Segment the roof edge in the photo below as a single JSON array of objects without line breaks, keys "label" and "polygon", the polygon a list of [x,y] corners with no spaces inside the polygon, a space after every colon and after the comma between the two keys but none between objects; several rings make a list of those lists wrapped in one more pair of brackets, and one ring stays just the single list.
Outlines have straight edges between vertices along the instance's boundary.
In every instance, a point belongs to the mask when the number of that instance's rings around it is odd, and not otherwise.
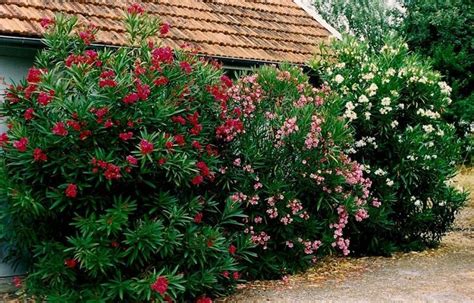
[{"label": "roof edge", "polygon": [[293,0],[295,4],[299,6],[304,10],[319,23],[325,28],[335,37],[340,40],[342,40],[342,36],[341,33],[324,20],[320,14],[319,14],[311,3],[311,0]]},{"label": "roof edge", "polygon": [[[281,64],[287,61],[274,61],[254,59],[248,58],[206,54],[202,53],[198,53],[197,56],[217,60],[223,63],[227,69],[248,69],[262,65]],[[46,46],[41,38],[35,37],[27,37],[15,35],[0,35],[0,46],[9,46],[33,49],[42,49]],[[114,49],[119,48],[120,46],[98,43],[92,43],[90,46],[95,49],[109,48]],[[301,65],[301,63],[289,62],[290,64]]]}]

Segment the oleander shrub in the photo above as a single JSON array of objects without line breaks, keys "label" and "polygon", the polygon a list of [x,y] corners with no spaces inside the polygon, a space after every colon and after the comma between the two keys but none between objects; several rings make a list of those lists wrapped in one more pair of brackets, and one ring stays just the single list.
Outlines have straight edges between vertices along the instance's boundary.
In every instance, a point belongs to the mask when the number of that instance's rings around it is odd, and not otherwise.
[{"label": "oleander shrub", "polygon": [[27,295],[50,302],[142,302],[181,301],[196,298],[202,302],[210,302],[209,296],[228,294],[240,279],[241,262],[252,255],[247,249],[253,245],[247,235],[231,233],[231,227],[244,216],[238,204],[230,200],[218,200],[222,192],[215,179],[223,161],[220,154],[223,147],[215,136],[215,128],[222,124],[220,103],[216,102],[212,89],[233,85],[218,65],[204,61],[183,50],[173,50],[148,40],[159,31],[164,35],[168,26],[146,16],[140,6],[132,5],[124,18],[132,47],[95,50],[90,47],[96,33],[95,27],[79,25],[75,18],[58,17],[54,20],[43,20],[42,24],[48,28],[44,41],[47,48],[40,53],[25,79],[8,90],[0,113],[8,119],[9,131],[0,135],[1,155],[0,191],[1,207],[0,238],[10,244],[10,257],[20,258],[28,267],[28,274],[23,283]]},{"label": "oleander shrub", "polygon": [[356,225],[368,217],[372,209],[380,206],[380,202],[370,198],[371,181],[364,177],[360,165],[351,159],[344,151],[352,140],[350,130],[342,117],[340,101],[325,87],[317,89],[310,85],[308,77],[297,67],[284,66],[280,69],[268,66],[256,70],[254,74],[242,76],[228,92],[229,98],[225,105],[228,121],[218,134],[226,141],[230,142],[225,164],[221,170],[223,174],[222,182],[226,182],[232,191],[231,200],[242,204],[246,215],[244,231],[256,245],[258,258],[248,266],[248,276],[255,278],[274,278],[306,269],[321,256],[333,254],[347,255],[350,251],[350,236],[347,232],[349,225]]},{"label": "oleander shrub", "polygon": [[347,38],[333,44],[326,56],[321,57],[313,63],[314,69],[319,69],[321,76],[346,106],[344,116],[355,129],[355,142],[349,150],[351,156],[362,164],[373,183],[372,189],[375,196],[382,202],[381,206],[362,229],[354,230],[353,242],[357,243],[356,249],[362,252],[389,253],[395,249],[418,249],[437,244],[453,222],[455,214],[463,204],[466,196],[449,185],[456,172],[455,162],[459,160],[460,146],[454,127],[441,118],[450,102],[450,88],[442,79],[440,74],[432,70],[430,64],[408,50],[407,45],[400,40],[390,40],[379,50],[371,51],[366,43]]}]

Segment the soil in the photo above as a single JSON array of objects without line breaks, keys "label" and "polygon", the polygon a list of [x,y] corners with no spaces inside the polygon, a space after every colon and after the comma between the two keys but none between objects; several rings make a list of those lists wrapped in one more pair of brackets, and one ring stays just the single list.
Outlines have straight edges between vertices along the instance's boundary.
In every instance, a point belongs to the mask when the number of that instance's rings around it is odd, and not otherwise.
[{"label": "soil", "polygon": [[463,168],[455,179],[457,184],[470,192],[470,200],[462,211],[457,215],[455,225],[452,232],[448,233],[438,248],[420,252],[397,254],[391,257],[343,258],[334,258],[323,261],[308,271],[300,275],[291,276],[286,282],[281,281],[257,281],[242,285],[235,295],[219,300],[224,302],[378,302],[474,302],[474,168]]}]

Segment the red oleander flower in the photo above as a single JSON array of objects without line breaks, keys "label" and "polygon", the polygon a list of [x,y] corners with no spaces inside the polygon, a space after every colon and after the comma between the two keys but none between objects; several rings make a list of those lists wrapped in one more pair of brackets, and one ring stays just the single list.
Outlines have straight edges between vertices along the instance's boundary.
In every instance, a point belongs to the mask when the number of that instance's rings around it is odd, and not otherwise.
[{"label": "red oleander flower", "polygon": [[91,64],[96,61],[98,57],[98,53],[94,50],[87,50],[84,52],[86,59],[86,63]]},{"label": "red oleander flower", "polygon": [[100,75],[100,78],[103,79],[111,78],[115,77],[115,72],[112,70],[105,70],[107,71],[103,71]]},{"label": "red oleander flower", "polygon": [[166,36],[169,32],[170,30],[170,26],[168,22],[164,22],[166,23],[161,24],[160,29],[160,33],[162,36]]},{"label": "red oleander flower", "polygon": [[172,141],[168,141],[165,143],[165,147],[169,150],[173,148],[174,144]]},{"label": "red oleander flower", "polygon": [[170,24],[165,22],[166,23],[162,23],[160,27],[160,32],[161,36],[164,36],[168,34],[170,29]]},{"label": "red oleander flower", "polygon": [[19,85],[15,87],[14,85],[10,85],[7,92],[5,96],[5,98],[10,104],[14,104],[19,102],[20,100],[18,97],[18,91],[20,91],[23,89],[21,85]]},{"label": "red oleander flower", "polygon": [[233,83],[231,79],[226,75],[222,75],[220,79],[223,85],[227,87],[232,87]]},{"label": "red oleander flower", "polygon": [[57,122],[52,129],[53,134],[60,136],[64,136],[68,135],[68,130],[66,128],[64,123],[62,122]]},{"label": "red oleander flower", "polygon": [[102,107],[104,108],[94,109],[89,110],[94,113],[96,115],[97,119],[97,123],[102,123],[104,117],[108,114],[109,110],[107,107]]},{"label": "red oleander flower", "polygon": [[224,271],[222,274],[222,276],[226,277],[224,278],[229,278],[230,275],[228,271]]},{"label": "red oleander flower", "polygon": [[16,276],[14,277],[13,277],[12,281],[14,285],[16,288],[20,288],[22,285],[22,279],[20,277]]},{"label": "red oleander flower", "polygon": [[43,70],[32,67],[33,68],[30,68],[27,75],[27,79],[28,83],[33,84],[40,82],[42,74],[43,74]]},{"label": "red oleander flower", "polygon": [[145,155],[148,154],[152,153],[154,148],[154,145],[150,142],[144,139],[143,138],[140,142],[140,150],[141,154]]},{"label": "red oleander flower", "polygon": [[197,175],[199,176],[195,176],[192,180],[191,183],[194,185],[198,185],[202,183],[204,180],[202,176],[201,175]]},{"label": "red oleander flower", "polygon": [[190,74],[192,72],[192,68],[190,64],[188,62],[184,61],[182,62],[180,62],[180,67],[186,74]]},{"label": "red oleander flower", "polygon": [[196,124],[196,126],[195,124],[191,130],[190,129],[190,134],[195,135],[195,136],[199,135],[202,130],[202,125],[200,124]]},{"label": "red oleander flower", "polygon": [[88,45],[92,43],[95,39],[94,30],[95,30],[95,26],[93,25],[89,25],[87,29],[85,31],[79,32],[79,37],[83,42],[84,44]]},{"label": "red oleander flower", "polygon": [[28,121],[28,120],[32,120],[34,116],[35,112],[34,114],[34,110],[33,108],[30,108],[26,109],[26,110],[24,114],[24,119]]},{"label": "red oleander flower", "polygon": [[69,120],[66,122],[67,126],[71,127],[76,131],[80,131],[81,129],[81,124],[77,121],[73,120]]},{"label": "red oleander flower", "polygon": [[186,125],[186,120],[181,116],[173,116],[171,119],[173,122],[183,125],[183,126]]},{"label": "red oleander flower", "polygon": [[47,161],[47,155],[39,148],[35,148],[33,152],[33,155],[34,161],[39,162],[43,161],[41,162]]},{"label": "red oleander flower", "polygon": [[132,104],[136,103],[139,99],[139,95],[136,93],[134,92],[127,95],[123,98],[123,102],[127,104]]},{"label": "red oleander flower", "polygon": [[69,258],[64,261],[64,263],[67,267],[72,269],[76,267],[77,265],[77,261],[75,259]]},{"label": "red oleander flower", "polygon": [[143,8],[140,4],[136,3],[135,3],[131,5],[127,8],[128,13],[134,15],[140,15],[144,13],[144,9]]},{"label": "red oleander flower", "polygon": [[201,175],[204,177],[205,177],[209,176],[210,172],[210,171],[206,163],[202,161],[198,161],[196,165],[199,170]]},{"label": "red oleander flower", "polygon": [[183,135],[175,135],[174,138],[175,143],[181,146],[185,145],[185,139]]},{"label": "red oleander flower", "polygon": [[77,194],[77,185],[72,183],[68,185],[65,191],[66,198],[67,197],[72,198],[76,198]]},{"label": "red oleander flower", "polygon": [[114,124],[111,119],[109,119],[104,123],[104,127],[107,128],[111,128]]},{"label": "red oleander flower", "polygon": [[9,141],[9,139],[7,133],[1,133],[0,136],[0,147],[2,147],[8,143]]},{"label": "red oleander flower", "polygon": [[161,158],[158,160],[158,164],[161,166],[164,165],[167,161],[167,159],[165,158]]},{"label": "red oleander flower", "polygon": [[47,18],[42,18],[40,22],[40,24],[43,28],[47,28],[51,25],[55,23],[53,19]]},{"label": "red oleander flower", "polygon": [[206,146],[206,151],[209,156],[218,156],[219,154],[218,150],[211,145],[209,144],[207,145]]},{"label": "red oleander flower", "polygon": [[212,299],[207,297],[202,297],[198,299],[197,298],[196,303],[212,303]]},{"label": "red oleander flower", "polygon": [[125,133],[121,133],[119,134],[119,138],[124,141],[125,141],[129,140],[133,138],[133,132],[127,132]]},{"label": "red oleander flower", "polygon": [[89,130],[85,130],[81,132],[79,138],[80,136],[80,140],[84,140],[91,136],[92,132]]},{"label": "red oleander flower", "polygon": [[240,277],[239,273],[238,272],[234,272],[233,275],[234,280],[238,280]]},{"label": "red oleander flower", "polygon": [[156,280],[151,286],[152,290],[153,290],[161,294],[162,295],[164,295],[168,289],[168,285],[169,283],[167,278],[163,276],[159,276]]},{"label": "red oleander flower", "polygon": [[164,76],[160,76],[160,77],[156,79],[153,81],[156,86],[159,86],[168,84],[169,80],[168,78]]},{"label": "red oleander flower", "polygon": [[151,93],[149,85],[143,84],[139,81],[137,81],[136,86],[138,98],[143,101],[147,99]]},{"label": "red oleander flower", "polygon": [[38,96],[37,100],[40,105],[45,106],[49,104],[53,98],[55,93],[53,90],[50,90],[49,93],[45,92],[40,92]]},{"label": "red oleander flower", "polygon": [[100,88],[109,87],[115,87],[117,86],[117,82],[115,80],[111,79],[103,79],[99,80],[99,86]]},{"label": "red oleander flower", "polygon": [[237,248],[233,245],[232,244],[230,245],[228,250],[230,254],[234,255],[236,252]]},{"label": "red oleander flower", "polygon": [[27,146],[29,141],[28,138],[24,137],[18,140],[13,142],[13,147],[15,147],[18,151],[23,152],[25,152],[27,150]]},{"label": "red oleander flower", "polygon": [[30,99],[31,95],[36,91],[37,87],[38,86],[34,84],[29,84],[25,89],[24,91],[24,95],[26,99]]},{"label": "red oleander flower", "polygon": [[201,223],[203,217],[203,213],[199,212],[201,213],[197,213],[194,218],[194,222],[198,224]]},{"label": "red oleander flower", "polygon": [[144,74],[146,72],[146,68],[142,66],[141,66],[139,61],[136,61],[134,67],[134,74],[137,76]]},{"label": "red oleander flower", "polygon": [[[106,179],[110,180],[117,179],[121,178],[120,169],[120,167],[116,165],[109,163],[105,163],[105,166],[106,170],[104,171],[104,175]],[[101,166],[103,168],[104,163],[100,164],[98,165]]]},{"label": "red oleander flower", "polygon": [[131,165],[137,165],[138,161],[136,158],[131,155],[128,155],[126,158],[127,162]]},{"label": "red oleander flower", "polygon": [[192,147],[199,150],[202,148],[201,144],[197,141],[193,141],[192,143]]},{"label": "red oleander flower", "polygon": [[159,66],[161,61],[162,62],[167,63],[172,63],[174,58],[173,57],[173,50],[169,47],[159,47],[161,48],[157,48],[152,51],[152,62],[154,66]]}]

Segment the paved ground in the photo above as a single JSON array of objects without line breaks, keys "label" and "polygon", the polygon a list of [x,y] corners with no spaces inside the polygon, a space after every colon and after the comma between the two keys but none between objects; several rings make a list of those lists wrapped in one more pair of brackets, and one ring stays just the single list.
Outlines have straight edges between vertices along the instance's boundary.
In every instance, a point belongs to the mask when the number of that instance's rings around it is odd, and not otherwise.
[{"label": "paved ground", "polygon": [[329,259],[304,274],[291,277],[287,283],[280,281],[255,282],[244,287],[233,296],[225,299],[223,302],[407,302],[474,302],[474,169],[465,170],[455,179],[460,185],[471,191],[471,200],[468,205],[457,217],[455,230],[446,236],[439,248],[419,253],[398,254],[391,258],[374,257],[366,258],[349,258]]}]

